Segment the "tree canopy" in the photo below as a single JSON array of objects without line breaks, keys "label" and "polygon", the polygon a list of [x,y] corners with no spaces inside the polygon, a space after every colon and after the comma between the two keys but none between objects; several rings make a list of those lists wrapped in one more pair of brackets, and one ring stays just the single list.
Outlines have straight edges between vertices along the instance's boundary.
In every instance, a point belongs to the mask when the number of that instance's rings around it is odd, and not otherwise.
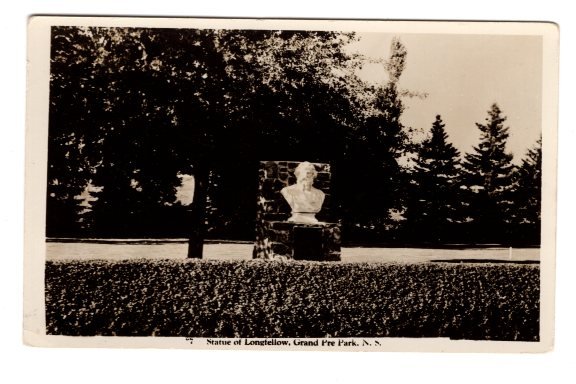
[{"label": "tree canopy", "polygon": [[481,242],[500,243],[506,235],[505,226],[509,224],[513,205],[511,199],[512,180],[515,168],[512,162],[513,156],[506,151],[506,144],[509,136],[508,132],[509,128],[504,125],[506,118],[497,104],[493,104],[488,112],[485,124],[476,123],[480,133],[480,144],[474,148],[472,152],[465,154],[464,165],[463,184],[467,192],[467,216],[471,223],[471,230],[475,233],[474,237]]},{"label": "tree canopy", "polygon": [[[450,142],[439,115],[432,126],[430,137],[421,143],[414,142],[402,120],[404,100],[410,93],[398,88],[409,53],[399,38],[393,38],[389,56],[379,61],[389,76],[383,84],[368,84],[357,75],[365,60],[345,48],[358,39],[353,33],[331,31],[236,30],[75,27],[53,27],[51,41],[49,141],[48,155],[47,236],[81,237],[188,237],[199,242],[205,237],[252,240],[254,233],[258,161],[277,160],[324,162],[332,164],[333,203],[342,220],[343,240],[350,243],[396,243],[411,240],[443,242],[453,241],[445,234],[468,230],[470,242],[505,241],[495,233],[505,224],[509,236],[521,237],[519,228],[530,223],[533,232],[539,228],[539,191],[533,187],[540,178],[541,154],[537,148],[529,152],[522,166],[517,169],[505,149],[508,134],[502,113],[494,103],[485,124],[476,124],[481,133],[480,144],[461,161],[459,153]],[[188,207],[175,197],[186,174],[194,178],[194,198]],[[414,165],[407,164],[402,158],[414,154]]]},{"label": "tree canopy", "polygon": [[420,144],[411,178],[409,197],[406,214],[407,228],[412,234],[417,234],[422,241],[430,243],[444,243],[457,241],[453,236],[462,219],[459,215],[462,210],[459,177],[461,169],[460,162],[460,153],[448,140],[448,135],[445,130],[445,126],[440,115],[437,115],[431,129],[430,135]]}]

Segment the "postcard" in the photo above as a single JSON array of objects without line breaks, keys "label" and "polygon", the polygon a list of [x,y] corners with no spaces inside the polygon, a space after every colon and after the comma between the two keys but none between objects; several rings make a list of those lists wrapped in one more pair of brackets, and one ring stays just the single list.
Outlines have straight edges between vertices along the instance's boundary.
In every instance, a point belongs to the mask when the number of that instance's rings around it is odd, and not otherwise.
[{"label": "postcard", "polygon": [[24,343],[48,347],[167,348],[270,350],[485,352],[545,352],[553,349],[554,315],[559,28],[554,23],[423,21],[83,17],[34,16],[28,26],[28,60]]}]

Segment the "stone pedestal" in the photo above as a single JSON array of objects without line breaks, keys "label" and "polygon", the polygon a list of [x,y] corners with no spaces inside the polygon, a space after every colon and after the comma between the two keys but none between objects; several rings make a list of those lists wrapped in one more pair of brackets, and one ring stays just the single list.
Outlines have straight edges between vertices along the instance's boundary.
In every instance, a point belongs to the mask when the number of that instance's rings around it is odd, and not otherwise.
[{"label": "stone pedestal", "polygon": [[311,224],[295,223],[283,221],[263,221],[262,230],[257,236],[254,254],[254,258],[271,259],[277,258],[282,259],[329,261],[340,261],[340,226],[336,223],[323,223]]},{"label": "stone pedestal", "polygon": [[315,223],[304,223],[288,221],[292,215],[290,207],[282,195],[280,190],[295,183],[294,170],[301,163],[289,161],[261,161],[259,172],[259,186],[257,200],[256,223],[256,240],[252,258],[271,259],[292,259],[336,261],[340,260],[340,225],[334,218],[331,211],[332,206],[330,185],[331,173],[329,164],[323,163],[313,163],[318,173],[313,185],[325,194],[324,203],[322,209],[315,217],[321,222]]}]

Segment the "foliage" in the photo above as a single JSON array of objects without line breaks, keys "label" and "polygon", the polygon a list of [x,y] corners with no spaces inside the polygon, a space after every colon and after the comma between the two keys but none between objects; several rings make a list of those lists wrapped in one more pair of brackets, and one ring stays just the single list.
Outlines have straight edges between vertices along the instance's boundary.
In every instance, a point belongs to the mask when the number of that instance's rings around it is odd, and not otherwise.
[{"label": "foliage", "polygon": [[399,164],[399,159],[407,152],[409,140],[406,130],[401,121],[401,117],[404,107],[398,88],[398,81],[405,67],[407,52],[404,46],[398,38],[394,38],[391,43],[390,56],[382,64],[387,72],[389,80],[385,83],[365,90],[364,95],[369,102],[365,107],[363,118],[354,130],[349,131],[345,146],[343,157],[335,162],[334,179],[336,200],[340,201],[342,216],[352,219],[344,221],[344,237],[350,236],[359,240],[363,237],[370,240],[393,241],[395,230],[398,225],[391,211],[399,210],[402,206],[405,171]]},{"label": "foliage", "polygon": [[[253,234],[244,223],[253,219],[257,161],[268,158],[327,160],[342,152],[343,132],[356,122],[356,88],[363,86],[353,73],[360,63],[355,56],[343,53],[342,47],[355,38],[350,34],[335,32],[296,31],[239,31],[171,29],[94,28],[59,27],[52,30],[51,91],[48,198],[51,218],[66,217],[69,221],[76,216],[74,198],[91,185],[100,188],[89,212],[83,212],[87,225],[82,235],[116,236],[155,235],[152,229],[176,212],[178,217],[186,217],[174,202],[174,190],[178,183],[178,174],[194,174],[197,187],[205,188],[196,196],[206,196],[206,190],[211,187],[210,201],[214,210],[207,218],[209,228],[231,236],[248,238]],[[204,223],[204,201],[196,198],[192,210],[197,223]],[[49,222],[49,235],[62,235],[62,222]],[[181,227],[190,226],[191,222],[182,222]],[[219,188],[211,184],[219,179]]]},{"label": "foliage", "polygon": [[430,136],[422,142],[418,149],[411,180],[407,209],[405,213],[406,223],[405,229],[412,235],[417,235],[422,241],[436,243],[445,243],[454,239],[449,237],[461,219],[459,215],[461,211],[459,188],[460,164],[460,153],[449,141],[441,115],[437,115],[431,129]]},{"label": "foliage", "polygon": [[527,265],[380,264],[300,262],[240,262],[144,260],[110,262],[91,261],[47,262],[46,267],[46,317],[48,334],[77,335],[238,337],[447,337],[455,339],[537,341],[539,337],[539,267]]},{"label": "foliage", "polygon": [[234,87],[234,102],[226,113],[228,117],[226,126],[230,126],[216,144],[223,155],[210,163],[214,175],[218,180],[218,188],[213,188],[212,201],[218,208],[213,234],[219,237],[240,236],[245,239],[253,239],[255,226],[245,224],[254,220],[258,161],[270,159],[303,160],[328,162],[342,155],[344,137],[350,126],[357,123],[357,89],[362,86],[354,73],[359,64],[357,58],[343,53],[343,47],[355,38],[351,34],[331,32],[299,31],[220,31],[216,45],[222,50],[227,72]]},{"label": "foliage", "polygon": [[[352,33],[332,31],[224,30],[73,27],[56,27],[52,29],[47,192],[47,236],[60,237],[188,237],[195,256],[200,256],[204,237],[250,241],[254,236],[258,161],[271,159],[302,160],[331,163],[333,209],[341,219],[344,243],[441,243],[454,240],[469,243],[537,243],[540,235],[541,149],[534,148],[517,170],[505,148],[509,133],[498,104],[491,107],[485,124],[477,124],[481,134],[479,145],[466,155],[460,169],[458,153],[449,142],[440,117],[433,124],[431,137],[418,146],[409,139],[410,128],[403,125],[404,98],[417,94],[397,87],[408,59],[407,49],[397,37],[392,40],[389,57],[376,60],[387,72],[389,80],[377,85],[367,85],[356,75],[365,59],[345,49],[358,38]],[[194,175],[195,198],[190,206],[184,206],[174,199],[180,183],[179,175]],[[462,194],[456,187],[458,181],[463,188]],[[414,164],[404,161],[415,156]]]},{"label": "foliage", "polygon": [[536,241],[540,242],[541,210],[542,188],[542,139],[540,138],[533,147],[529,149],[518,170],[515,180],[514,197],[515,205],[513,221],[515,232],[515,237],[524,242]]},{"label": "foliage", "polygon": [[[53,29],[52,45],[50,130],[49,157],[50,171],[49,180],[69,180],[72,175],[82,170],[83,180],[74,179],[67,183],[79,189],[91,184],[102,188],[93,205],[90,231],[103,235],[132,235],[158,218],[157,211],[171,203],[178,171],[189,171],[194,156],[203,150],[206,143],[197,139],[205,133],[210,114],[203,113],[202,106],[206,101],[201,96],[190,99],[186,95],[211,89],[218,84],[207,85],[204,76],[210,54],[206,48],[207,35],[192,33],[183,41],[177,30],[166,30],[162,33],[144,29],[114,28],[78,28],[63,27]],[[186,60],[186,66],[174,66],[178,57],[185,54],[201,58],[202,62]],[[49,185],[49,200],[69,200],[69,197],[52,190],[52,181]],[[211,65],[211,71],[217,72],[218,68]]]},{"label": "foliage", "polygon": [[463,165],[463,185],[466,189],[465,200],[467,207],[468,220],[471,221],[470,228],[476,241],[488,243],[501,243],[508,234],[510,220],[513,208],[513,203],[511,194],[513,175],[515,168],[512,162],[513,156],[506,152],[506,143],[509,136],[508,132],[509,128],[504,126],[505,118],[497,104],[493,104],[488,112],[485,124],[476,123],[481,134],[480,139],[480,144],[474,148],[473,152],[465,154]]}]

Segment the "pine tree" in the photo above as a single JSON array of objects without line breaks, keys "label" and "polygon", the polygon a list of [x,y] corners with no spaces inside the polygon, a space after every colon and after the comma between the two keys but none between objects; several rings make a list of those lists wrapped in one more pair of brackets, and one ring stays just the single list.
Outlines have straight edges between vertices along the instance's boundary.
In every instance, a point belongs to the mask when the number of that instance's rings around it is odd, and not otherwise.
[{"label": "pine tree", "polygon": [[457,215],[458,211],[458,183],[460,163],[458,150],[449,142],[445,127],[440,115],[437,115],[431,129],[431,136],[421,143],[416,157],[407,209],[405,213],[408,236],[412,239],[417,239],[425,242],[440,243],[451,240],[451,234],[458,220]]},{"label": "pine tree", "polygon": [[468,220],[470,224],[470,241],[485,243],[507,243],[506,233],[511,219],[512,212],[511,191],[515,167],[512,162],[513,155],[506,152],[506,143],[509,136],[508,132],[509,128],[504,126],[506,119],[496,102],[488,112],[485,124],[475,123],[481,133],[480,144],[474,148],[472,153],[466,153],[463,165],[463,183],[467,191],[466,198]]},{"label": "pine tree", "polygon": [[529,149],[518,170],[514,193],[515,215],[514,220],[514,238],[521,243],[534,245],[540,243],[541,209],[542,179],[542,140],[540,138],[534,147]]}]

